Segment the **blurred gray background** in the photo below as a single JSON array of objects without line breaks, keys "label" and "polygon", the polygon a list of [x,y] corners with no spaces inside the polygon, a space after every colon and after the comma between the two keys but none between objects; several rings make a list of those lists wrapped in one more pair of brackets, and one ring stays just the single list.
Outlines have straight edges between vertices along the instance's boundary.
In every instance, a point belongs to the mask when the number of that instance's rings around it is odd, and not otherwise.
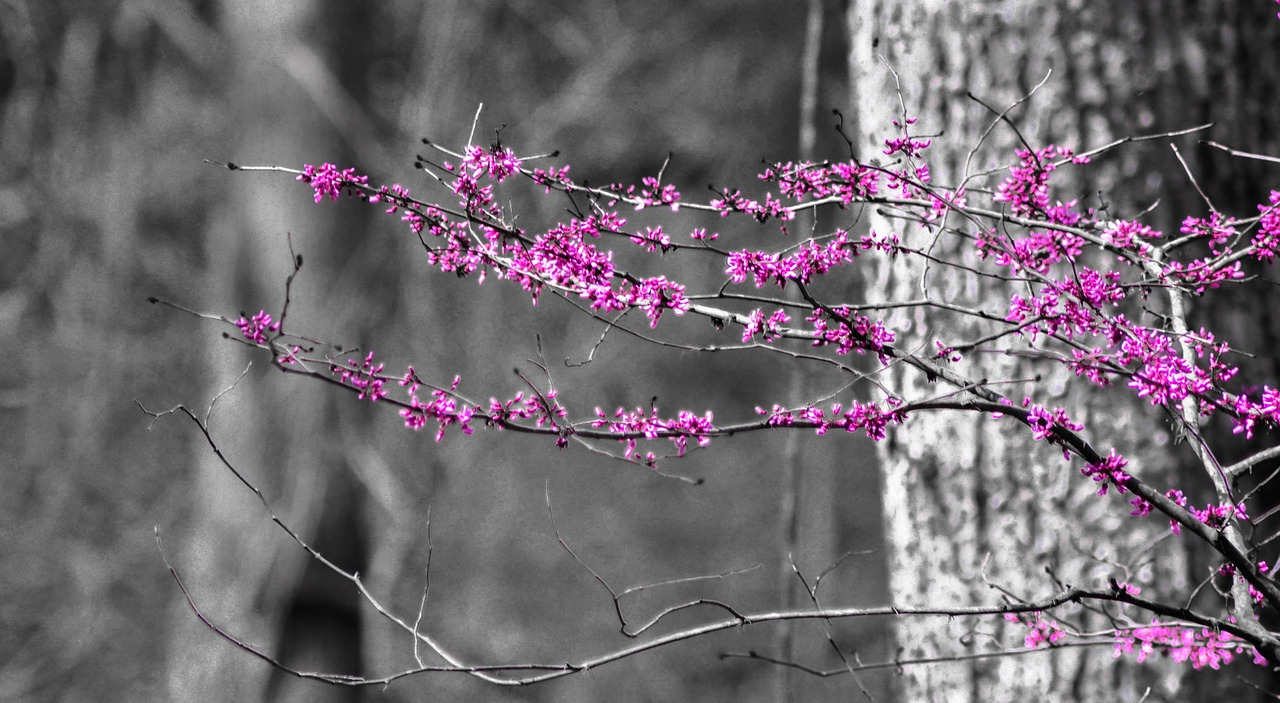
[{"label": "blurred gray background", "polygon": [[[358,599],[351,585],[316,572],[249,493],[218,464],[192,424],[172,416],[153,423],[133,402],[161,411],[181,402],[200,409],[255,363],[212,414],[211,429],[231,461],[264,491],[279,514],[405,618],[415,616],[425,581],[428,506],[431,518],[431,592],[421,626],[471,663],[575,660],[623,646],[606,592],[556,544],[543,495],[549,485],[563,537],[615,587],[763,565],[728,579],[645,591],[625,604],[639,622],[664,606],[707,595],[746,611],[780,607],[784,568],[786,460],[803,467],[795,561],[810,577],[848,550],[866,550],[826,579],[824,603],[877,605],[885,600],[874,460],[865,442],[843,437],[789,446],[780,434],[726,441],[667,470],[707,480],[697,488],[538,438],[483,432],[434,444],[431,432],[409,433],[394,414],[319,384],[273,373],[266,360],[219,336],[226,328],[145,301],[149,295],[222,316],[280,308],[289,262],[286,234],[306,260],[289,313],[293,331],[378,352],[391,369],[413,363],[424,378],[445,384],[459,373],[470,397],[509,397],[522,386],[510,371],[543,353],[578,417],[598,405],[717,411],[718,422],[747,419],[753,406],[795,398],[794,377],[761,355],[692,357],[613,335],[581,370],[562,365],[587,356],[601,327],[547,296],[537,309],[517,287],[492,280],[483,287],[432,271],[399,220],[353,201],[313,206],[309,190],[284,176],[227,172],[201,160],[288,166],[331,161],[427,197],[441,193],[410,168],[423,136],[455,148],[465,144],[479,104],[478,143],[495,134],[523,155],[559,149],[577,179],[637,183],[675,153],[665,177],[697,201],[707,185],[751,184],[762,160],[788,160],[799,154],[804,8],[767,2],[582,3],[505,0],[359,3],[129,0],[38,2],[7,0],[0,5],[0,310],[10,360],[0,372],[4,457],[0,465],[0,700],[762,700],[787,686],[797,699],[848,696],[848,679],[780,678],[767,663],[717,659],[719,652],[756,650],[830,669],[836,664],[817,624],[798,625],[793,646],[773,627],[752,628],[670,647],[534,688],[498,689],[461,674],[421,675],[382,689],[348,690],[289,679],[217,637],[187,609],[158,552],[154,532],[210,619],[299,667],[378,677],[413,666],[411,641]],[[840,30],[829,26],[818,63],[818,114],[845,101]],[[840,623],[840,642],[870,662],[893,657],[881,622]],[[563,218],[565,202],[519,187],[508,191],[530,231]],[[695,610],[672,617],[670,628],[721,617],[719,610]],[[822,129],[817,153],[839,153],[835,134]],[[862,677],[872,692],[883,692],[888,671]]]}]

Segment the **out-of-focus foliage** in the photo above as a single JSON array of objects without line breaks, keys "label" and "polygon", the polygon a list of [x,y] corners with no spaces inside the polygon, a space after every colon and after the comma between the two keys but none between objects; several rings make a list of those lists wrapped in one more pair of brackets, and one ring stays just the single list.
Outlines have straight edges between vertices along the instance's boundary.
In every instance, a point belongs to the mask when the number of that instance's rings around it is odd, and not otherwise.
[{"label": "out-of-focus foliage", "polygon": [[[0,700],[163,700],[172,650],[195,638],[213,638],[184,609],[156,551],[153,528],[164,530],[171,558],[182,565],[202,527],[195,476],[208,452],[189,427],[168,420],[151,429],[133,399],[158,409],[179,401],[200,407],[235,378],[204,367],[219,329],[145,302],[152,295],[220,314],[279,303],[279,290],[251,280],[229,290],[210,290],[222,260],[217,223],[246,206],[246,193],[296,206],[310,197],[299,185],[204,166],[202,158],[293,165],[345,156],[374,177],[426,189],[409,169],[421,135],[456,145],[466,141],[478,103],[484,102],[477,140],[503,124],[502,139],[525,153],[559,149],[580,178],[633,181],[655,172],[674,151],[667,178],[691,189],[750,178],[760,160],[794,155],[802,15],[768,2],[659,3],[494,1],[260,4],[255,13],[304,13],[304,31],[251,44],[228,38],[233,3],[150,0],[56,1],[8,0],[0,9],[0,318],[10,352],[0,378],[4,457],[0,464]],[[565,536],[621,585],[764,563],[766,569],[721,587],[745,607],[774,605],[776,480],[764,456],[768,437],[691,461],[687,470],[713,479],[699,490],[533,441],[488,436],[441,448],[343,397],[335,422],[361,431],[279,440],[329,442],[320,455],[359,466],[353,479],[370,497],[365,523],[384,582],[369,584],[407,613],[420,597],[426,504],[435,504],[434,609],[425,617],[470,658],[563,660],[614,645],[608,601],[553,542],[542,501],[543,480],[550,479]],[[508,369],[535,354],[538,332],[550,363],[584,355],[600,329],[559,309],[533,310],[515,289],[450,281],[416,268],[411,244],[392,218],[352,214],[365,228],[324,247],[295,231],[302,254],[318,250],[334,280],[301,280],[296,319],[351,344],[371,344],[440,377],[460,373],[489,393],[515,384]],[[655,392],[668,404],[710,404],[722,393],[776,398],[779,378],[757,358],[714,359],[702,372],[676,372],[680,358],[652,350],[635,355],[615,339],[601,349],[608,359],[564,381],[591,403],[642,404]],[[715,652],[769,644],[764,631],[648,655],[569,682],[515,694],[549,699],[630,690],[637,697],[739,698],[762,694],[769,671],[756,663],[717,663]],[[813,571],[833,557],[836,527],[874,536],[874,471],[859,445],[832,439],[814,462],[851,473],[849,496],[811,491],[850,515],[843,524],[810,524],[817,546],[797,559]],[[235,394],[296,393],[294,381],[255,369],[214,417],[220,440],[254,473],[305,472],[285,457],[236,452],[235,424],[268,420],[235,416]],[[277,112],[253,112],[234,87],[253,74],[290,85]],[[500,694],[456,676],[396,685],[390,694],[433,691],[491,699]],[[829,596],[848,605],[883,586],[871,556]],[[367,648],[366,674],[406,665],[408,640]],[[416,315],[450,316],[467,307],[450,339],[414,335]],[[210,614],[234,630],[239,612],[264,607],[261,592]],[[287,258],[282,229],[257,233],[263,257]],[[246,533],[272,530],[245,492]],[[326,128],[302,135],[280,116],[302,112]],[[403,493],[368,483],[371,476],[392,477]],[[516,458],[542,457],[514,477]],[[559,217],[559,204],[529,212]],[[244,635],[270,643],[271,631]],[[245,671],[265,666],[245,656]]]}]

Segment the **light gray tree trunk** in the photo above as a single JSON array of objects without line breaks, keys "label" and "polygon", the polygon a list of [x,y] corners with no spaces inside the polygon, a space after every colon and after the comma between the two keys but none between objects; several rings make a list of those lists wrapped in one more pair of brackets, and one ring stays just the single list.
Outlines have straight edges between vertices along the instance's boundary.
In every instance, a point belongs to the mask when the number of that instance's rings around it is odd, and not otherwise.
[{"label": "light gray tree trunk", "polygon": [[[1116,496],[1099,497],[1078,469],[1010,420],[952,413],[918,416],[881,443],[892,598],[899,605],[1000,603],[1000,587],[1028,600],[1061,591],[1060,582],[1085,586],[1105,585],[1107,577],[1179,588],[1186,586],[1185,547],[1177,541],[1154,542],[1168,531],[1159,520],[1134,520]],[[936,135],[929,159],[935,186],[953,186],[965,177],[965,158],[995,116],[965,94],[970,92],[1002,111],[1053,71],[1031,101],[1009,114],[1034,147],[1055,143],[1083,150],[1149,127],[1125,120],[1125,103],[1155,69],[1136,58],[1144,50],[1123,38],[1137,19],[1111,5],[1085,9],[1072,2],[909,2],[857,0],[848,11],[854,145],[861,159],[877,157],[902,110],[897,88],[919,135]],[[1104,648],[1066,650],[907,668],[900,680],[901,700],[1139,700],[1150,685],[1152,701],[1175,695],[1181,672],[1161,661],[1138,666]],[[1085,388],[1063,368],[1038,381],[998,386],[1007,396],[1070,409],[1096,447],[1121,451],[1139,476],[1160,486],[1172,483],[1170,437],[1152,410],[1118,392]],[[1001,313],[1011,292],[950,268],[931,267],[926,279],[918,258],[876,263],[866,287],[870,300],[934,298]],[[1021,648],[1026,629],[995,618],[946,620],[898,619],[897,634],[902,659]],[[903,350],[971,340],[990,329],[939,311],[909,310],[889,317]],[[933,249],[933,254],[976,264],[971,245],[874,216],[870,227],[899,231],[906,246]],[[1031,379],[1036,372],[1012,356],[969,356],[956,367],[972,379]],[[1015,163],[1019,139],[1007,125],[993,129],[968,169],[970,174]],[[1134,203],[1124,181],[1126,160],[1122,156],[1092,169],[1091,179],[1132,216],[1148,203]],[[888,373],[909,399],[930,397],[949,391],[900,366]],[[1103,618],[1076,608],[1053,614],[1085,631],[1109,630]],[[992,188],[1008,174],[1006,170],[984,184]],[[1082,190],[1082,207],[1099,204]],[[1069,177],[1057,182],[1079,188]]]}]

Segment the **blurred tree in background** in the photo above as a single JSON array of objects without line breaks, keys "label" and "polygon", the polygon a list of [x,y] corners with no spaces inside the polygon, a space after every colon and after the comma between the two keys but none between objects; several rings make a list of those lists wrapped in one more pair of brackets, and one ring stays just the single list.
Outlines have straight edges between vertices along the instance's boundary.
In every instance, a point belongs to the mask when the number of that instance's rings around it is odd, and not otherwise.
[{"label": "blurred tree in background", "polygon": [[[694,2],[671,6],[628,3],[389,2],[358,8],[329,1],[266,7],[242,2],[130,2],[9,2],[0,25],[0,111],[0,224],[7,247],[1,308],[13,344],[32,349],[5,373],[3,410],[11,444],[0,523],[4,530],[0,697],[6,700],[280,699],[290,694],[263,663],[248,661],[198,623],[181,602],[155,551],[155,526],[194,592],[222,621],[287,657],[360,658],[359,674],[404,662],[406,644],[361,611],[349,586],[316,585],[298,548],[272,533],[259,506],[217,466],[189,427],[148,421],[131,403],[202,405],[237,379],[251,357],[236,345],[198,342],[210,329],[145,303],[151,294],[207,310],[278,306],[290,260],[286,233],[309,263],[295,288],[298,323],[414,360],[449,360],[445,371],[505,390],[511,367],[536,354],[539,334],[548,360],[585,358],[596,331],[564,310],[530,308],[492,287],[468,291],[412,267],[411,245],[366,208],[315,209],[306,194],[278,180],[230,178],[202,158],[292,164],[325,157],[390,177],[407,172],[420,136],[461,143],[481,102],[480,139],[503,125],[502,139],[565,154],[581,177],[626,181],[653,174],[674,151],[667,177],[686,183],[749,181],[761,159],[783,159],[796,150],[802,13],[780,13],[769,3]],[[542,499],[548,477],[565,535],[614,580],[635,583],[777,562],[777,477],[761,457],[770,439],[751,440],[686,468],[709,479],[699,490],[579,455],[536,452],[518,436],[484,447],[413,436],[318,388],[301,388],[257,366],[220,402],[210,425],[232,456],[301,530],[398,605],[415,608],[422,590],[427,507],[432,506],[432,604],[424,621],[471,655],[563,658],[611,641],[608,601],[554,542]],[[749,662],[714,664],[716,651],[769,646],[769,632],[721,638],[622,664],[603,674],[508,694],[525,699],[600,698],[622,689],[638,697],[736,699],[758,694],[775,672]],[[751,402],[777,396],[781,382],[763,371],[766,359],[715,360],[706,371],[672,374],[669,356],[626,350],[634,374],[624,382],[588,365],[571,384],[595,392],[601,405],[706,397],[726,374],[748,380],[733,390]],[[505,695],[462,676],[410,681],[379,697],[414,699],[421,693],[492,700]],[[758,570],[712,588],[744,605],[775,606],[776,580]],[[834,529],[821,514],[809,518],[797,562],[813,570],[836,555]],[[877,603],[881,579],[858,578],[829,591],[833,599]],[[302,621],[338,634],[347,651],[304,652]],[[856,624],[870,656],[888,654],[874,624]],[[425,338],[415,330],[445,324],[467,300],[452,337]],[[635,601],[640,611],[704,589],[674,589]],[[870,450],[850,439],[807,451],[814,457]],[[874,464],[865,464],[858,500],[875,505]],[[875,535],[875,508],[840,518]],[[712,506],[734,506],[720,525],[693,520]],[[804,681],[814,695],[843,688],[834,682]],[[335,690],[310,683],[302,697],[314,700]],[[829,513],[836,498],[822,491],[813,504]],[[862,571],[880,573],[876,555],[862,557]],[[837,76],[843,69],[839,52],[823,57]],[[57,388],[56,398],[40,401],[37,388]]]}]

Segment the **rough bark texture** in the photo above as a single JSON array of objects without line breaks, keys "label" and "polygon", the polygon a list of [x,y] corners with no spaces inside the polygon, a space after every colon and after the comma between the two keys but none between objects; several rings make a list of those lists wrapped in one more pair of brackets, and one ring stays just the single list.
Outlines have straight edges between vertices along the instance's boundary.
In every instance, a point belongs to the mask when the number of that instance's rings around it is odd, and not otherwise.
[{"label": "rough bark texture", "polygon": [[[1000,111],[1028,92],[1052,69],[1054,73],[1031,101],[1010,114],[1033,147],[1055,143],[1083,150],[1129,134],[1153,131],[1148,109],[1133,110],[1135,95],[1157,81],[1154,43],[1134,42],[1136,32],[1153,31],[1148,19],[1114,5],[1085,7],[1081,3],[945,2],[902,3],[865,0],[851,4],[849,15],[855,146],[863,160],[874,157],[901,109],[890,67],[897,73],[908,116],[919,117],[916,132],[937,135],[930,160],[935,184],[949,187],[964,179],[967,154],[993,120],[993,114],[965,95],[969,91]],[[1115,496],[1101,497],[1059,453],[1033,442],[1025,429],[1007,420],[951,414],[918,417],[881,444],[893,597],[900,604],[992,603],[1001,600],[997,585],[1025,599],[1047,596],[1065,584],[1099,585],[1109,576],[1178,588],[1186,585],[1185,555],[1179,542],[1152,543],[1166,531],[1158,520],[1135,521]],[[901,678],[902,700],[1138,700],[1151,685],[1151,700],[1176,695],[1180,673],[1167,665],[1114,660],[1108,648],[1092,648],[912,668]],[[1008,397],[1069,408],[1096,446],[1133,456],[1136,474],[1161,486],[1172,482],[1170,437],[1152,411],[1120,393],[1079,388],[1061,369],[1037,382],[1001,386]],[[968,275],[901,259],[877,269],[867,287],[870,299],[933,298],[1001,311],[1009,296]],[[903,657],[957,654],[1020,647],[1025,629],[991,618],[982,620],[899,620],[898,637]],[[983,329],[952,315],[915,312],[891,317],[904,349],[975,338]],[[1084,205],[1098,205],[1085,195],[1103,189],[1108,200],[1122,201],[1129,217],[1146,204],[1125,181],[1140,163],[1121,155],[1090,168],[1088,191],[1076,180]],[[995,128],[966,172],[974,173],[1014,163],[1018,137],[1006,126]],[[968,357],[957,367],[974,379],[1030,379],[1034,372],[1009,356]],[[970,245],[913,228],[897,226],[908,246],[933,247],[933,253],[973,262]],[[911,371],[890,372],[909,399],[944,393]],[[1084,631],[1108,629],[1104,619],[1075,609],[1054,614]],[[874,216],[873,229],[894,226]]]},{"label": "rough bark texture", "polygon": [[[943,133],[934,143],[934,182],[956,183],[968,150],[992,116],[964,95],[968,90],[1001,110],[1054,70],[1031,102],[1011,114],[1035,147],[1054,142],[1082,149],[1116,138],[1215,122],[1209,137],[1244,150],[1275,154],[1279,120],[1269,101],[1279,87],[1277,24],[1270,4],[1178,1],[1133,3],[902,2],[858,0],[849,7],[851,76],[858,148],[864,159],[874,154],[900,104],[885,62],[898,73],[909,113],[920,117],[919,132]],[[1096,498],[1071,467],[1046,452],[1032,450],[1013,427],[974,418],[922,418],[881,446],[886,480],[886,512],[893,557],[891,586],[899,602],[990,601],[994,596],[977,576],[985,558],[987,578],[1028,597],[1053,590],[1041,568],[1051,565],[1062,580],[1083,584],[1114,569],[1088,555],[1124,562],[1160,532],[1158,524],[1136,527],[1116,500]],[[908,671],[902,682],[902,699],[1005,700],[1028,694],[1039,700],[1137,699],[1157,670],[1137,671],[1102,651],[1051,654]],[[1158,199],[1163,203],[1145,220],[1171,233],[1184,215],[1205,215],[1208,209],[1167,146],[1158,143],[1098,158],[1078,192],[1088,206],[1110,203],[1114,217],[1133,217]],[[1203,501],[1206,481],[1196,470],[1171,471],[1186,448],[1172,448],[1149,411],[1112,393],[1090,398],[1071,394],[1052,403],[1093,405],[1084,420],[1098,443],[1144,459],[1138,474],[1158,485],[1177,485]],[[1273,290],[1264,287],[1197,302],[1195,316],[1259,358],[1241,361],[1248,383],[1274,378],[1276,323]],[[1176,140],[1206,195],[1223,212],[1247,217],[1277,183],[1275,167],[1232,157],[1186,138]],[[1013,636],[992,623],[898,623],[903,654],[963,651],[981,646],[990,632],[1005,646]],[[1151,698],[1226,694],[1236,677],[1192,676],[1165,668]],[[1147,554],[1147,563],[1173,587],[1204,577],[1206,566],[1166,544]],[[1003,304],[961,277],[937,270],[930,274],[930,294],[979,304]],[[867,287],[875,296],[920,295],[920,271],[897,263]],[[913,327],[905,343],[968,337],[954,319],[921,317],[896,322]],[[1010,163],[1015,136],[998,127],[975,160],[971,172]],[[1020,377],[1018,366],[1005,359],[969,359],[976,377]],[[1247,452],[1221,431],[1211,436],[1224,464]],[[909,389],[928,393],[924,380],[907,378]],[[1040,388],[1059,389],[1065,379],[1051,378]],[[1276,503],[1263,495],[1255,514]],[[1232,694],[1260,695],[1246,686]]]}]

